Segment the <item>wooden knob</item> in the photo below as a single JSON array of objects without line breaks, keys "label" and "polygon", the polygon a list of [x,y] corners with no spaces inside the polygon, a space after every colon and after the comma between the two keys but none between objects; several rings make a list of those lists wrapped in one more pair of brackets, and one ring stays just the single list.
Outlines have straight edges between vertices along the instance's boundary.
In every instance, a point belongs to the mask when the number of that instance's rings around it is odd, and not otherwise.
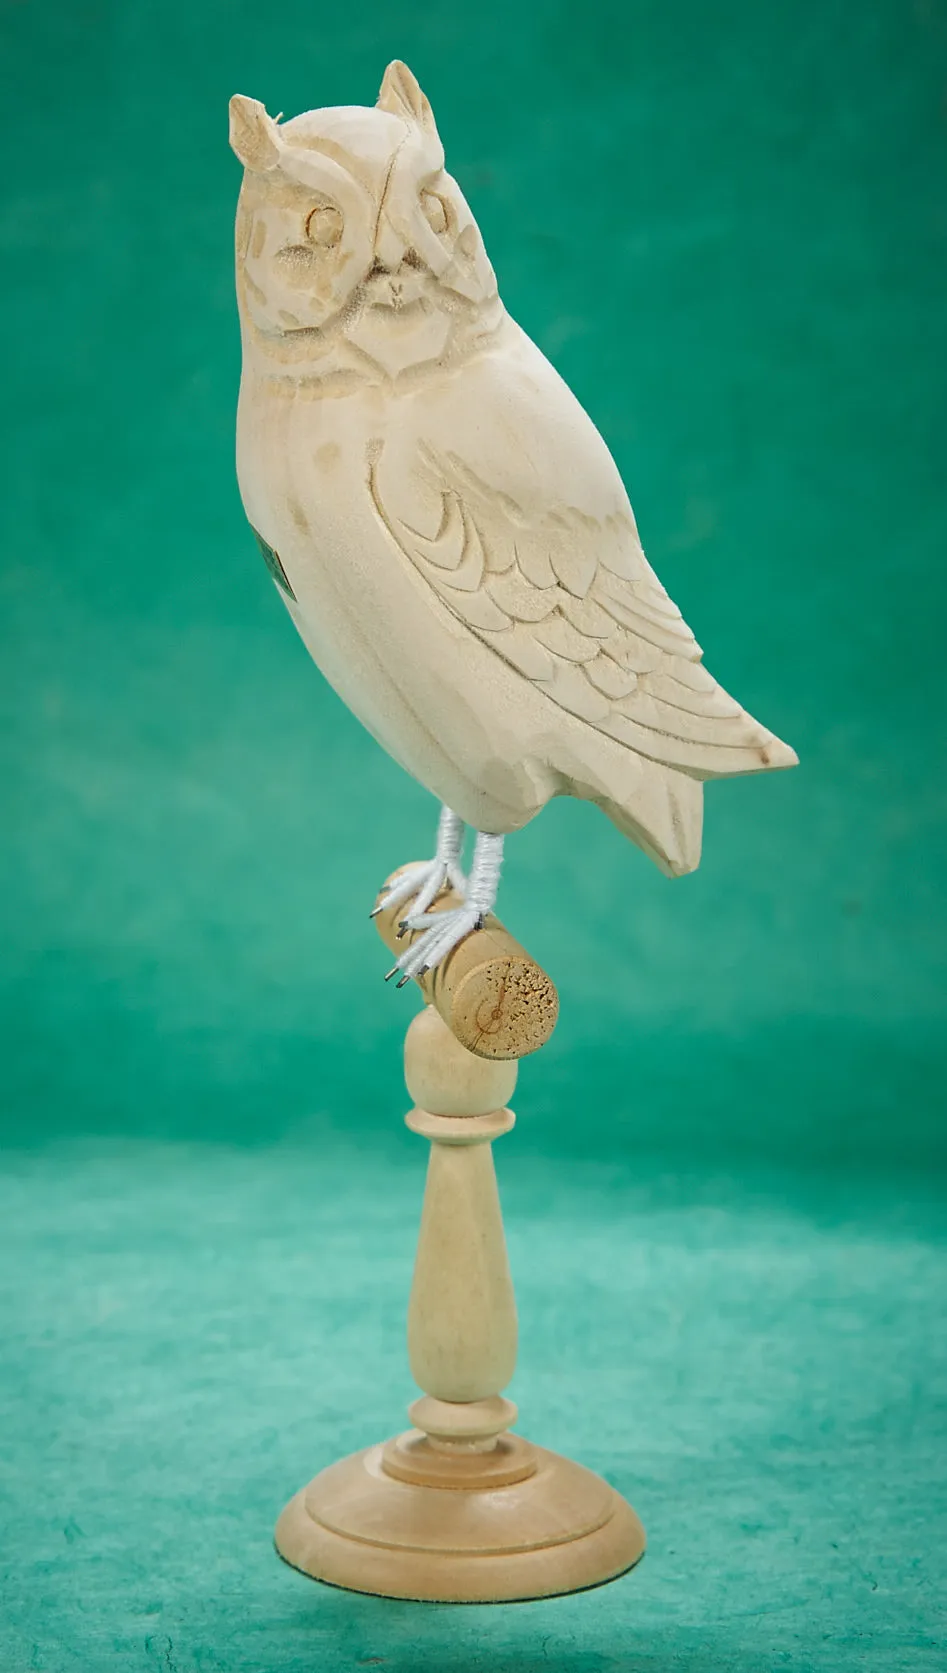
[{"label": "wooden knob", "polygon": [[[498,1060],[518,1059],[539,1049],[550,1038],[558,1017],[558,994],[551,979],[526,952],[492,913],[481,930],[472,932],[434,969],[417,980],[426,1002],[434,1006],[460,1044],[477,1057]],[[410,902],[380,912],[374,921],[383,942],[397,957],[420,932],[408,932],[399,940],[398,925],[410,908]],[[444,892],[429,910],[434,912],[463,904],[453,892]],[[381,892],[382,896],[398,875],[396,871]]]},{"label": "wooden knob", "polygon": [[462,1117],[468,1120],[502,1109],[512,1097],[517,1077],[517,1062],[488,1060],[474,1055],[460,1043],[434,1007],[428,1006],[411,1021],[405,1040],[405,1080],[410,1095],[420,1109],[438,1117]]}]

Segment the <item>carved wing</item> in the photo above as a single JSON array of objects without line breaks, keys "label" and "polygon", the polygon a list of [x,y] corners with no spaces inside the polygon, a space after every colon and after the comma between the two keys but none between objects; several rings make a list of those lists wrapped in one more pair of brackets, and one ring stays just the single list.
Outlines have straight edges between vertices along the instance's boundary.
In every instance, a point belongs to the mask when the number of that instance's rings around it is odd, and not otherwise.
[{"label": "carved wing", "polygon": [[439,525],[426,535],[410,525],[384,497],[383,475],[372,462],[371,485],[375,508],[393,540],[451,612],[481,640],[565,710],[646,757],[703,778],[777,766],[782,745],[722,689],[702,665],[700,647],[643,554],[629,508],[598,519],[568,504],[532,514],[479,478],[455,454],[421,445],[421,479],[440,501]]}]

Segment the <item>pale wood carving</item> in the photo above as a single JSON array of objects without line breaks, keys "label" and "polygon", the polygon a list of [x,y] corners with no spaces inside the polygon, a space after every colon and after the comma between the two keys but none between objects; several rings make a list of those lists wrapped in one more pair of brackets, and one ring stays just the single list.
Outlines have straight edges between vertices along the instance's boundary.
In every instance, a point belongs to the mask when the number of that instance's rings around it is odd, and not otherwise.
[{"label": "pale wood carving", "polygon": [[[244,506],[285,604],[319,667],[379,743],[466,824],[496,841],[526,824],[554,795],[570,794],[594,802],[669,876],[684,874],[699,864],[703,780],[792,765],[796,754],[732,700],[705,668],[699,645],[644,556],[628,496],[605,442],[558,374],[504,309],[476,222],[445,161],[430,105],[407,66],[395,62],[386,71],[377,106],[314,110],[280,124],[250,97],[231,101],[231,143],[245,167],[236,227],[237,290],[244,346],[236,457]],[[467,934],[496,891],[493,872],[470,917],[457,910],[455,939]],[[445,956],[443,921],[440,942],[429,941],[430,964]]]},{"label": "pale wood carving", "polygon": [[515,1369],[517,1333],[515,1308],[492,1157],[492,1141],[511,1130],[515,1118],[504,1103],[515,1087],[516,1063],[477,1058],[461,1047],[437,1009],[430,1005],[411,1023],[405,1045],[406,1082],[415,1105],[406,1118],[410,1129],[431,1141],[429,1165],[408,1321],[411,1372],[425,1393],[408,1408],[413,1429],[328,1467],[289,1502],[276,1527],[277,1549],[292,1566],[342,1587],[397,1597],[447,1601],[499,1601],[551,1595],[600,1583],[630,1569],[643,1554],[645,1539],[640,1522],[627,1502],[595,1474],[510,1432],[518,1409],[503,1393]]}]

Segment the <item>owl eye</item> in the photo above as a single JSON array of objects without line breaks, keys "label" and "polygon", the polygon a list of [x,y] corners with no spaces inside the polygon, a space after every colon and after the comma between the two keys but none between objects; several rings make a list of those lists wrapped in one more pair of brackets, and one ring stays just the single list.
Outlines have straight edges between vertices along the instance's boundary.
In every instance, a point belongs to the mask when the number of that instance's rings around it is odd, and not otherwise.
[{"label": "owl eye", "polygon": [[447,231],[449,223],[449,217],[447,205],[444,199],[434,192],[424,191],[421,195],[421,207],[427,221],[433,231],[437,234],[442,234]]},{"label": "owl eye", "polygon": [[338,243],[342,235],[343,219],[341,212],[331,205],[318,205],[310,212],[306,222],[306,235],[311,243],[324,247],[332,246]]}]

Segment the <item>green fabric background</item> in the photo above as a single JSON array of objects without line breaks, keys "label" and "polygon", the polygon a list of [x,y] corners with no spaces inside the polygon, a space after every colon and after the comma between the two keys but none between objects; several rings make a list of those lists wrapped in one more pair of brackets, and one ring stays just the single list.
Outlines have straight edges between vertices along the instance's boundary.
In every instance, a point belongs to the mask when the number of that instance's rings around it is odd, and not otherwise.
[{"label": "green fabric background", "polygon": [[[944,738],[947,19],[942,0],[721,0],[444,5],[225,0],[2,0],[4,82],[2,569],[3,1000],[0,1363],[4,1671],[131,1668],[176,1673],[296,1673],[378,1666],[393,1673],[642,1673],[944,1667],[944,1438]],[[642,1569],[612,1587],[552,1603],[464,1611],[388,1603],[317,1588],[275,1562],[269,1541],[279,1506],[319,1466],[398,1427],[411,1394],[402,1329],[423,1175],[423,1149],[401,1129],[400,1039],[415,1001],[380,985],[386,958],[364,914],[391,866],[428,850],[435,810],[342,709],[297,642],[242,517],[231,463],[238,356],[230,234],[240,172],[226,145],[226,97],[241,90],[288,114],[322,103],[371,102],[391,56],[408,59],[433,101],[449,159],[477,214],[509,308],[565,374],[604,432],[629,484],[648,552],[725,684],[801,753],[799,772],[709,788],[702,869],[670,885],[589,806],[556,804],[509,845],[500,912],[559,983],[563,1015],[554,1041],[521,1071],[517,1132],[497,1150],[523,1329],[516,1395],[524,1431],[601,1469],[637,1504],[652,1541]]]}]

